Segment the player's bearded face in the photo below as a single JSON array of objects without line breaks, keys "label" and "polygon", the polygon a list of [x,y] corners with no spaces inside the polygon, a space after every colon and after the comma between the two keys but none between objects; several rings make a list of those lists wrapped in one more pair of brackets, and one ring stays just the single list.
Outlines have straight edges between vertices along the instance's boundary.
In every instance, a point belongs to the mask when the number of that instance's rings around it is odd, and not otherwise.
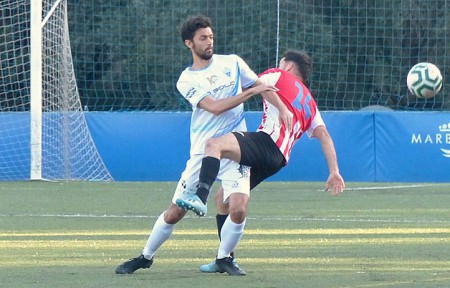
[{"label": "player's bearded face", "polygon": [[212,58],[213,54],[213,46],[205,48],[197,45],[196,46],[194,42],[193,50],[196,55],[200,58],[204,60],[209,60]]},{"label": "player's bearded face", "polygon": [[192,46],[191,48],[194,53],[200,58],[204,60],[210,60],[212,57],[213,53],[214,35],[210,27],[206,27],[208,28],[202,28],[197,30],[192,42]]}]

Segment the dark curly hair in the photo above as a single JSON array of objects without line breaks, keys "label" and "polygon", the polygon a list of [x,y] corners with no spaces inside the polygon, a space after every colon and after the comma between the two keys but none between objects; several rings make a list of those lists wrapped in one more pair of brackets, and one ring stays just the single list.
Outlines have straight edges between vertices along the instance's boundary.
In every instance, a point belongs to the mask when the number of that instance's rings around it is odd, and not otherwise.
[{"label": "dark curly hair", "polygon": [[288,50],[282,55],[285,59],[285,61],[291,61],[295,63],[297,67],[297,69],[301,76],[303,80],[303,82],[308,88],[309,86],[309,80],[312,73],[313,62],[311,57],[306,53],[302,51],[294,50]]},{"label": "dark curly hair", "polygon": [[192,16],[187,19],[183,24],[181,28],[181,37],[183,41],[188,40],[192,40],[194,37],[197,30],[203,28],[207,28],[212,26],[212,23],[210,18],[203,15],[195,15],[197,16]]}]

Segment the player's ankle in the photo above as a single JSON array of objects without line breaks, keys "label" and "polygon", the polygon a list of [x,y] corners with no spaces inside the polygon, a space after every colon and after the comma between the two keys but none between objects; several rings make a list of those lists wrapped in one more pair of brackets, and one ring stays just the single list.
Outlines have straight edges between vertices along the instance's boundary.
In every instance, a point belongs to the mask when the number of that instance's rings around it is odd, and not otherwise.
[{"label": "player's ankle", "polygon": [[202,204],[206,204],[209,194],[209,189],[203,186],[199,186],[201,187],[198,187],[196,194],[201,200],[204,203]]}]

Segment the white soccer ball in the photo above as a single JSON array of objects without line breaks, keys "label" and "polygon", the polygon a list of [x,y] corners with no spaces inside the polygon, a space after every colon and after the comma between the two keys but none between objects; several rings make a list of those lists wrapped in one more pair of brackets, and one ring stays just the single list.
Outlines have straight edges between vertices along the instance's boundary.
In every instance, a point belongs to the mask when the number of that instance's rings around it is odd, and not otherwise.
[{"label": "white soccer ball", "polygon": [[438,67],[431,63],[426,62],[422,62],[417,64],[412,67],[407,76],[407,86],[410,92],[414,95],[419,98],[425,98],[425,99],[434,97],[442,88],[442,75]]}]

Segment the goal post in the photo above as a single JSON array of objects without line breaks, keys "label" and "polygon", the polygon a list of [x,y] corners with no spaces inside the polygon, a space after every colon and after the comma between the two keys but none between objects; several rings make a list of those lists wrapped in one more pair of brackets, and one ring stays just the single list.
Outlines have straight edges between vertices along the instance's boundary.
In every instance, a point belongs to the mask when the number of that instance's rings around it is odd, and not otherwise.
[{"label": "goal post", "polygon": [[2,2],[1,12],[0,45],[1,60],[0,73],[0,132],[3,137],[0,140],[0,180],[113,180],[97,149],[89,130],[82,107],[75,78],[69,35],[67,11],[67,0],[8,0]]},{"label": "goal post", "polygon": [[41,26],[42,16],[42,1],[31,1],[30,6],[30,180],[38,180],[42,179],[42,30]]}]

